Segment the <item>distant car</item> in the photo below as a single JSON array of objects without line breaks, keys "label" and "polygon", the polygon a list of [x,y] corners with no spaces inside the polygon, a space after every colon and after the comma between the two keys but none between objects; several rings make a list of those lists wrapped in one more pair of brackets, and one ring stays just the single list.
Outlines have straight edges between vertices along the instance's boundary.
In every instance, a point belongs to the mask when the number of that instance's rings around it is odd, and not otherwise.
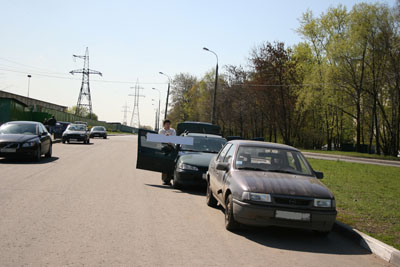
[{"label": "distant car", "polygon": [[70,123],[69,122],[65,122],[59,121],[60,122],[56,122],[56,124],[53,128],[53,133],[54,139],[61,139],[62,137],[63,132],[64,132]]},{"label": "distant car", "polygon": [[225,208],[225,228],[233,232],[240,224],[258,226],[274,226],[309,229],[314,230],[321,234],[328,234],[334,225],[337,213],[334,196],[328,188],[317,179],[323,179],[323,173],[314,171],[300,151],[290,146],[264,142],[235,140],[228,142],[215,159],[211,161],[207,175],[207,191],[206,198],[208,206],[215,207],[219,203]]},{"label": "distant car", "polygon": [[103,139],[107,139],[107,131],[105,127],[101,126],[95,126],[91,129],[90,134],[90,138],[98,137],[102,137]]},{"label": "distant car", "polygon": [[65,143],[65,142],[69,143],[72,141],[78,142],[82,142],[86,144],[90,144],[90,134],[86,125],[84,124],[70,124],[64,132],[62,136],[62,142]]},{"label": "distant car", "polygon": [[32,157],[35,161],[40,161],[43,154],[50,158],[52,155],[52,143],[51,136],[43,124],[38,122],[24,121],[13,121],[1,125],[0,130],[0,157]]},{"label": "distant car", "polygon": [[87,126],[88,126],[88,123],[84,121],[75,121],[74,124],[83,124]]}]

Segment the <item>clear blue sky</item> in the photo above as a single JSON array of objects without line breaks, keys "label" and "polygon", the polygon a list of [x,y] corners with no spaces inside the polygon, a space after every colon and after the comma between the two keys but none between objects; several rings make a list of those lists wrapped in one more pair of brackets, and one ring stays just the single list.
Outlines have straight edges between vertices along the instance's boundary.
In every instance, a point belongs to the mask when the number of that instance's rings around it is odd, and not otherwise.
[{"label": "clear blue sky", "polygon": [[[302,40],[295,32],[302,13],[309,9],[318,15],[331,6],[336,6],[340,3],[350,8],[355,4],[364,1],[348,0],[281,0],[277,1],[259,0],[236,1],[231,0],[173,1],[56,1],[25,1],[1,0],[0,16],[0,90],[27,95],[27,74],[32,74],[30,96],[36,98],[68,106],[75,105],[79,94],[81,76],[70,76],[68,71],[82,67],[81,60],[73,61],[72,54],[83,54],[87,45],[90,53],[90,67],[103,73],[103,78],[92,76],[91,88],[94,112],[103,120],[112,121],[123,121],[122,106],[127,102],[132,108],[132,97],[127,97],[133,84],[96,82],[93,80],[133,81],[139,80],[144,88],[143,93],[146,97],[141,100],[140,114],[142,124],[154,126],[154,112],[151,99],[158,99],[158,93],[150,88],[155,87],[161,90],[163,103],[166,95],[166,78],[157,73],[162,71],[172,76],[180,72],[187,72],[200,77],[215,66],[215,57],[211,54],[203,51],[201,47],[206,46],[218,53],[221,65],[231,64],[238,65],[247,63],[247,56],[253,47],[265,41],[283,41],[290,46]],[[62,79],[36,75],[43,74],[68,78]],[[395,0],[381,1],[393,6]],[[20,71],[22,73],[12,72],[8,70]]]}]

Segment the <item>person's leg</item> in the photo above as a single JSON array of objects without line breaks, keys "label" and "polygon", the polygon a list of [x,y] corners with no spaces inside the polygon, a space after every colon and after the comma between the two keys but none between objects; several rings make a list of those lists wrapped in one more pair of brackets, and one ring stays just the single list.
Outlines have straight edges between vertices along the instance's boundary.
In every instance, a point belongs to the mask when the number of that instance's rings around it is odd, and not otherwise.
[{"label": "person's leg", "polygon": [[162,181],[164,185],[168,185],[171,184],[172,175],[171,174],[163,173],[162,174]]}]

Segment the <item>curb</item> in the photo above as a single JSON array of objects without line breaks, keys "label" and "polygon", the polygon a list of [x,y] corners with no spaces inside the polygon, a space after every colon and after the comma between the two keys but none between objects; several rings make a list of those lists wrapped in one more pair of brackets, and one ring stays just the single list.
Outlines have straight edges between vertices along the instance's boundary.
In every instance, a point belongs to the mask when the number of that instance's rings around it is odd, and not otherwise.
[{"label": "curb", "polygon": [[388,262],[396,266],[400,267],[400,251],[395,248],[384,243],[345,224],[338,221],[336,221],[333,230],[337,232],[341,233],[357,242],[360,246],[364,248]]}]

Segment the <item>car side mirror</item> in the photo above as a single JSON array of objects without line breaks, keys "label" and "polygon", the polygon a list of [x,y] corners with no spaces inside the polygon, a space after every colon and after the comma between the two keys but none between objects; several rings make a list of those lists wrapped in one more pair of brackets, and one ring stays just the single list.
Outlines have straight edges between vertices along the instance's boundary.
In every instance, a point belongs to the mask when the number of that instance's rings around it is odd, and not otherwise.
[{"label": "car side mirror", "polygon": [[224,171],[228,171],[229,169],[229,163],[225,162],[218,162],[216,166],[216,169],[219,170]]},{"label": "car side mirror", "polygon": [[315,174],[318,179],[323,179],[324,175],[324,173],[323,172],[315,171],[314,172]]}]

